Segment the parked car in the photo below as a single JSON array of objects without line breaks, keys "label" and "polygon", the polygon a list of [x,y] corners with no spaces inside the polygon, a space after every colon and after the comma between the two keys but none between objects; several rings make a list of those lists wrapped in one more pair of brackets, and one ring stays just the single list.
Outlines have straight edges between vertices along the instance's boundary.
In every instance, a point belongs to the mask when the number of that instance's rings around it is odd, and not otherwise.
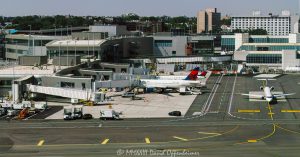
[{"label": "parked car", "polygon": [[169,116],[181,116],[181,112],[179,111],[171,111],[173,112],[169,112]]},{"label": "parked car", "polygon": [[84,114],[83,117],[84,120],[93,119],[93,116],[90,114]]}]

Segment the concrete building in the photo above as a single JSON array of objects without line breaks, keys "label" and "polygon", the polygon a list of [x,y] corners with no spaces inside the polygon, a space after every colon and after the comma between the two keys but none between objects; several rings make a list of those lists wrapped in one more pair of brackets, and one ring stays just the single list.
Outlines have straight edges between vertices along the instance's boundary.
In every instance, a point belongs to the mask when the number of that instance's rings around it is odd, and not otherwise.
[{"label": "concrete building", "polygon": [[100,32],[107,33],[108,37],[122,36],[131,35],[132,33],[128,31],[127,30],[126,26],[120,25],[97,25],[93,26],[89,26],[89,31],[92,32]]},{"label": "concrete building", "polygon": [[172,36],[174,35],[163,33],[165,34],[157,34],[153,36],[154,42],[154,56],[160,57],[179,56],[187,56],[198,55],[209,54],[213,54],[215,51],[216,42],[215,41],[216,37],[214,36],[199,35],[193,36]]},{"label": "concrete building", "polygon": [[255,12],[254,11],[253,16],[236,16],[232,17],[231,26],[233,30],[238,29],[242,30],[257,29],[263,29],[267,31],[269,35],[287,35],[290,33],[299,33],[299,16],[291,16],[289,12],[287,11],[283,11],[281,15],[275,15],[269,14],[269,16],[262,16],[259,12]]},{"label": "concrete building", "polygon": [[14,35],[6,35],[5,38],[6,42],[5,46],[6,54],[5,53],[6,58],[14,60],[17,60],[19,56],[47,56],[47,52],[46,47],[45,45],[51,41],[61,39],[61,37],[59,36],[48,36],[32,35],[16,34]]},{"label": "concrete building", "polygon": [[296,42],[293,40],[296,40],[296,34],[292,34],[283,36],[263,35],[250,35],[247,33],[237,33],[233,35],[222,35],[221,38],[221,47],[222,51],[232,52],[238,50],[243,44],[244,43],[283,43]]},{"label": "concrete building", "polygon": [[4,44],[5,40],[5,34],[4,33],[0,31],[0,59],[4,59],[5,57],[5,42]]},{"label": "concrete building", "polygon": [[203,11],[199,11],[197,14],[197,33],[200,33],[207,32],[215,30],[215,29],[220,27],[220,25],[221,13],[219,13],[217,12],[217,8],[208,8]]},{"label": "concrete building", "polygon": [[[290,71],[290,69],[296,69],[300,67],[300,34],[290,34],[287,36],[250,36],[247,34],[236,34],[234,40],[228,36],[225,38],[221,38],[230,41],[233,47],[233,42],[235,39],[235,51],[233,60],[244,64],[249,67],[252,67],[261,71],[264,71],[270,69],[279,69],[285,71]],[[221,46],[224,47],[224,45]]]},{"label": "concrete building", "polygon": [[101,61],[114,62],[119,62],[123,59],[130,58],[153,56],[153,37],[123,37],[125,38],[119,37],[121,38],[111,38],[95,40],[58,40],[50,42],[46,45],[49,57],[49,58],[53,58],[55,56],[60,56],[64,55],[68,56],[70,55],[72,56],[79,55],[83,58],[95,58],[103,60]]}]

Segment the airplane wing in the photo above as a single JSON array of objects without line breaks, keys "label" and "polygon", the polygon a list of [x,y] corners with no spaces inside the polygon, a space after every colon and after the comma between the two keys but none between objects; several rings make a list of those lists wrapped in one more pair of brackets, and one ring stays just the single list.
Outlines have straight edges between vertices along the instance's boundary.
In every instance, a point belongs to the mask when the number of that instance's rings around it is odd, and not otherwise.
[{"label": "airplane wing", "polygon": [[264,97],[264,95],[260,95],[250,94],[240,94],[244,96],[255,97],[260,97],[258,98]]},{"label": "airplane wing", "polygon": [[296,93],[290,93],[288,94],[275,94],[274,97],[281,97],[293,95]]}]

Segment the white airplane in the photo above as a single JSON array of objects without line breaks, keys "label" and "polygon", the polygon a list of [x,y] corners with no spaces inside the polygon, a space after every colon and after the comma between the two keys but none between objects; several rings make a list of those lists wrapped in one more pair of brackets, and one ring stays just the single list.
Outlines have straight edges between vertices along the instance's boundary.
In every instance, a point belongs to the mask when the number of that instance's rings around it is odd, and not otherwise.
[{"label": "white airplane", "polygon": [[195,67],[191,72],[185,79],[179,80],[169,80],[151,79],[141,79],[141,85],[147,88],[156,88],[164,90],[167,89],[181,89],[189,87],[197,87],[205,85],[203,82],[204,81],[197,80],[198,77],[199,67]]},{"label": "white airplane", "polygon": [[269,87],[267,83],[268,81],[273,80],[277,80],[275,79],[257,79],[259,80],[266,81],[266,84],[265,85],[260,87],[261,91],[262,89],[264,93],[264,95],[248,94],[243,94],[241,95],[252,97],[261,99],[265,100],[270,103],[270,102],[274,101],[274,99],[280,98],[291,95],[293,95],[296,93],[284,94],[272,94],[272,91],[276,88],[272,87]]},{"label": "white airplane", "polygon": [[[156,79],[163,80],[182,80],[186,78],[186,76],[157,76]],[[198,75],[198,79],[204,79],[208,77],[209,76],[207,76],[209,72],[205,71],[202,71],[200,75]]]}]

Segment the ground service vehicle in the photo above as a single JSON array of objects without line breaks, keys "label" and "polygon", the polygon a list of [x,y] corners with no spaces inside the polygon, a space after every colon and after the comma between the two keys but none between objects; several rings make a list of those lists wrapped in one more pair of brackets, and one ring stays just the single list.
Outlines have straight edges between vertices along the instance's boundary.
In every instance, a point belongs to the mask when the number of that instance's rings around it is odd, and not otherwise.
[{"label": "ground service vehicle", "polygon": [[104,110],[100,111],[100,119],[103,120],[116,120],[120,119],[119,114],[119,113],[111,109],[107,109],[109,110]]}]

